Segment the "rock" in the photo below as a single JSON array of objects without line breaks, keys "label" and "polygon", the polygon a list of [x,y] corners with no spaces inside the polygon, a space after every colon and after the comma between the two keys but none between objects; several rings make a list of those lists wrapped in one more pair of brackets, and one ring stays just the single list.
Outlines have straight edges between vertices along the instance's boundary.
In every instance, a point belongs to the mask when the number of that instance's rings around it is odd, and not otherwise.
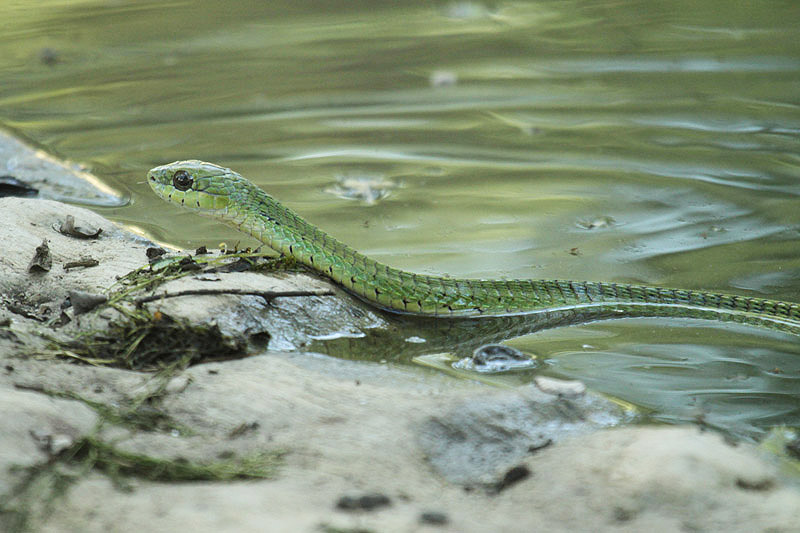
[{"label": "rock", "polygon": [[[147,250],[155,248],[152,243],[119,228],[107,220],[85,209],[45,200],[0,197],[0,210],[7,214],[0,227],[0,294],[16,317],[14,330],[30,331],[42,323],[58,319],[62,312],[61,304],[70,296],[75,316],[64,315],[60,321],[62,325],[74,318],[61,332],[65,336],[106,328],[110,320],[122,318],[114,311],[98,314],[90,312],[103,303],[106,291],[121,277],[136,269],[148,264]],[[228,295],[223,294],[160,298],[145,304],[146,308],[167,315],[173,320],[218,328],[224,343],[234,346],[245,346],[249,343],[253,349],[298,349],[316,338],[363,335],[363,330],[381,326],[384,322],[376,314],[349,298],[320,297],[278,298],[268,301],[258,296]],[[330,285],[303,274],[293,273],[226,272],[219,268],[212,278],[200,272],[162,284],[155,294],[212,289],[249,290],[265,292],[280,292],[304,290],[330,291]],[[84,232],[94,238],[77,238],[60,232],[65,220],[70,220],[69,228],[89,228]],[[93,257],[98,266],[88,269],[69,269],[75,258]],[[15,350],[11,339],[0,339],[0,349]],[[26,272],[33,256],[37,258],[34,274]],[[201,264],[188,260],[199,271],[203,269]]]},{"label": "rock", "polygon": [[[147,304],[148,309],[159,311],[175,318],[184,318],[194,324],[215,324],[226,337],[243,339],[262,348],[267,347],[273,350],[299,349],[319,337],[356,337],[364,335],[362,331],[382,326],[385,322],[374,313],[347,297],[327,296],[280,297],[268,302],[260,296],[246,296],[230,294],[213,294],[161,299]],[[331,290],[331,285],[306,275],[295,273],[278,273],[271,275],[255,272],[218,272],[212,280],[203,274],[185,277],[168,282],[158,288],[158,293],[175,293],[197,289],[213,289],[221,293],[227,290],[236,291],[244,287],[255,292],[275,293],[305,290],[323,292]]]},{"label": "rock", "polygon": [[438,472],[451,482],[469,485],[475,484],[494,485],[502,480],[503,473],[514,466],[534,451],[570,436],[589,433],[601,428],[615,426],[630,420],[632,415],[614,403],[598,395],[588,393],[570,397],[545,393],[535,386],[528,386],[513,392],[487,394],[463,402],[446,412],[428,419],[419,428],[418,439],[430,462]]},{"label": "rock", "polygon": [[[46,200],[8,197],[0,199],[0,209],[5,215],[0,226],[0,253],[4,259],[0,264],[0,294],[7,298],[17,298],[36,305],[46,302],[63,302],[71,290],[94,293],[103,292],[116,281],[116,277],[128,273],[146,262],[144,250],[148,241],[118,228],[108,220],[85,209]],[[97,239],[87,240],[73,238],[53,229],[53,225],[62,222],[67,213],[83,224],[104,230]],[[78,258],[87,256],[96,257],[103,268],[63,270],[63,265]],[[39,272],[34,276],[27,272],[31,258],[44,254],[36,250],[45,246],[45,240],[50,268],[38,267]]]},{"label": "rock", "polygon": [[448,517],[445,513],[437,511],[425,511],[420,514],[420,523],[432,525],[444,525],[448,523]]},{"label": "rock", "polygon": [[[604,533],[632,532],[675,533],[682,531],[722,531],[740,533],[755,531],[794,533],[800,520],[800,490],[782,480],[774,466],[760,457],[752,445],[728,446],[721,437],[686,427],[630,428],[603,431],[563,441],[525,460],[532,474],[495,495],[476,490],[465,495],[463,488],[443,482],[412,455],[402,453],[407,443],[401,432],[376,434],[373,427],[351,436],[352,453],[361,450],[360,459],[342,466],[341,434],[334,447],[323,438],[342,433],[319,421],[315,427],[324,437],[315,442],[305,441],[289,456],[286,468],[277,479],[263,482],[229,483],[138,483],[135,492],[115,491],[110,480],[94,476],[75,485],[58,505],[42,531],[72,531],[103,532],[113,523],[117,531],[179,530],[191,523],[194,532],[218,531],[225,528],[243,531],[316,531],[322,523],[343,530],[357,526],[364,530],[395,532],[412,531],[432,503],[448,518],[447,531],[482,533],[486,531],[547,531],[557,533],[588,531]],[[330,504],[342,494],[351,494],[353,485],[369,484],[379,477],[388,494],[409,493],[410,499],[380,508],[380,512],[343,513]],[[743,489],[736,480],[770,484],[767,490]],[[375,403],[384,417],[385,401]]]},{"label": "rock", "polygon": [[513,485],[527,478],[532,474],[530,470],[526,465],[522,464],[513,467],[506,472],[501,479],[492,489],[495,492],[500,492]]},{"label": "rock", "polygon": [[769,531],[791,533],[800,523],[800,491],[783,481],[776,466],[762,457],[754,446],[747,444],[730,445],[721,436],[687,427],[635,427],[598,432],[583,438],[573,439],[543,451],[526,462],[535,470],[535,476],[506,490],[503,495],[527,494],[539,487],[548,489],[537,495],[538,504],[552,510],[551,518],[563,531],[586,530],[585,517],[579,517],[574,509],[596,516],[594,531],[729,531],[734,532]]},{"label": "rock", "polygon": [[372,511],[382,507],[386,507],[392,504],[389,497],[380,493],[369,493],[357,496],[349,495],[343,496],[337,501],[336,508],[340,510],[351,511]]},{"label": "rock", "polygon": [[796,459],[800,460],[800,437],[799,437],[786,444],[786,451],[792,456]]},{"label": "rock", "polygon": [[90,311],[108,300],[107,295],[92,293],[82,291],[73,290],[69,292],[69,299],[74,311],[75,315],[83,314]]},{"label": "rock", "polygon": [[543,392],[553,395],[557,395],[567,397],[578,397],[584,394],[587,390],[586,386],[583,382],[576,380],[565,380],[552,378],[545,376],[534,376],[534,384]]},{"label": "rock", "polygon": [[38,195],[38,189],[34,188],[10,175],[0,176],[0,197],[10,196],[23,197],[34,197]]},{"label": "rock", "polygon": [[7,497],[24,475],[24,471],[19,470],[41,463],[45,463],[91,431],[97,420],[97,416],[90,408],[76,401],[55,398],[29,391],[19,390],[0,383],[0,466],[0,501]]},{"label": "rock", "polygon": [[176,394],[181,392],[187,388],[190,384],[190,380],[188,376],[182,375],[172,377],[164,388],[164,392],[168,394]]},{"label": "rock", "polygon": [[0,160],[3,164],[3,172],[12,174],[14,178],[38,190],[40,198],[72,199],[85,203],[90,202],[96,205],[113,206],[123,205],[126,201],[121,195],[102,183],[85,169],[74,163],[58,160],[42,150],[37,148],[0,129]]},{"label": "rock", "polygon": [[476,348],[473,352],[472,357],[468,357],[456,362],[453,366],[457,368],[485,373],[497,373],[511,370],[530,369],[537,367],[537,360],[513,347],[502,344],[487,344]]}]

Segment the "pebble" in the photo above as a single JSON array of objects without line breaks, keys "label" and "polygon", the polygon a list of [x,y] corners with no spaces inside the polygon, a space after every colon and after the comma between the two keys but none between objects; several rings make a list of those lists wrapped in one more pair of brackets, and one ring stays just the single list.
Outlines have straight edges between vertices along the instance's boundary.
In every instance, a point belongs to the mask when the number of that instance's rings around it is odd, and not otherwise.
[{"label": "pebble", "polygon": [[420,522],[431,525],[446,525],[449,521],[448,517],[445,513],[437,511],[426,511],[420,514]]},{"label": "pebble", "polygon": [[370,493],[358,496],[349,495],[343,496],[337,501],[336,508],[341,510],[354,511],[362,510],[363,511],[372,511],[379,508],[391,505],[391,501],[389,497],[380,493]]},{"label": "pebble", "polygon": [[564,380],[542,376],[534,376],[534,382],[541,391],[550,394],[565,397],[577,397],[583,395],[586,391],[586,386],[583,382],[575,380]]}]

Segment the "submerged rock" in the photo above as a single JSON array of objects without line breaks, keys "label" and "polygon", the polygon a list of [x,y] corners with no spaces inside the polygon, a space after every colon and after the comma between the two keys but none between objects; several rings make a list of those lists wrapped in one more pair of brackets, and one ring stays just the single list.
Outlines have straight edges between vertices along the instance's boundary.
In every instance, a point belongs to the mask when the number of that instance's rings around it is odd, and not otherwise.
[{"label": "submerged rock", "polygon": [[513,347],[501,344],[486,344],[475,349],[472,356],[464,358],[452,364],[454,368],[466,370],[472,370],[484,373],[494,373],[512,370],[531,369],[537,366],[536,359]]}]

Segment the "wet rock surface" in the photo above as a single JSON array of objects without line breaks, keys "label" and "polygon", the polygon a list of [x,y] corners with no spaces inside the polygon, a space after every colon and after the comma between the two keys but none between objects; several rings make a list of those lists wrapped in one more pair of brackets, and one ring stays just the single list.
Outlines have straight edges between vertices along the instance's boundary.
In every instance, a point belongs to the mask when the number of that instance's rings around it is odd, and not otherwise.
[{"label": "wet rock surface", "polygon": [[632,413],[627,412],[616,404],[598,395],[587,393],[568,397],[543,391],[535,385],[520,388],[514,392],[486,393],[459,403],[449,411],[430,418],[423,423],[419,431],[419,444],[437,471],[451,482],[472,485],[499,486],[516,463],[541,449],[571,436],[589,433],[598,429],[618,426],[632,419]]},{"label": "wet rock surface", "polygon": [[21,196],[26,197],[37,196],[41,198],[73,201],[86,204],[110,206],[123,205],[126,201],[119,194],[103,184],[84,168],[77,164],[59,160],[30,143],[25,142],[9,132],[0,128],[0,192],[0,196]]},{"label": "wet rock surface", "polygon": [[[148,268],[147,250],[154,248],[152,242],[120,229],[107,220],[87,210],[47,200],[0,198],[0,209],[13,214],[0,225],[0,246],[4,259],[0,264],[0,300],[16,334],[32,334],[43,326],[53,329],[55,336],[67,339],[86,331],[105,330],[124,317],[114,308],[106,305],[111,287],[121,288],[120,279],[139,268]],[[281,272],[273,275],[207,266],[179,254],[172,263],[186,262],[184,278],[169,279],[129,299],[144,310],[166,318],[158,324],[167,338],[155,338],[156,342],[166,343],[172,335],[193,335],[199,339],[211,327],[222,352],[228,346],[245,356],[246,346],[276,349],[297,349],[318,338],[362,335],[363,330],[382,326],[382,319],[365,307],[351,304],[352,300],[332,296],[337,291],[331,285],[299,272]],[[99,229],[93,239],[79,237],[57,230],[69,216],[72,225]],[[96,264],[90,267],[66,268],[78,258],[92,257]],[[196,325],[207,328],[194,331],[167,327],[172,323]],[[140,325],[113,330],[113,338]],[[0,346],[6,341],[9,350],[13,349],[14,339],[0,337]],[[320,296],[280,297],[292,293],[320,294]],[[212,339],[200,341],[204,347],[215,347]],[[155,276],[148,270],[144,275]]]},{"label": "wet rock surface", "polygon": [[[255,272],[231,272],[206,275],[201,272],[195,275],[164,283],[157,293],[172,294],[197,288],[212,289],[221,293],[214,295],[197,295],[159,300],[146,304],[151,310],[158,310],[171,316],[181,316],[194,323],[216,323],[224,335],[243,338],[255,343],[267,336],[269,342],[263,346],[276,350],[299,349],[318,338],[342,336],[355,337],[363,335],[363,331],[383,325],[382,319],[368,309],[353,305],[350,300],[337,297],[330,284],[303,274],[279,272],[269,276]],[[244,288],[256,292],[282,294],[304,290],[321,296],[281,297],[269,300],[257,295],[224,294]]]},{"label": "wet rock surface", "polygon": [[468,370],[473,370],[479,372],[490,373],[503,372],[511,370],[526,369],[531,369],[537,366],[537,361],[528,355],[513,347],[501,344],[488,344],[479,347],[473,351],[472,357],[464,358],[455,363],[453,367]]}]

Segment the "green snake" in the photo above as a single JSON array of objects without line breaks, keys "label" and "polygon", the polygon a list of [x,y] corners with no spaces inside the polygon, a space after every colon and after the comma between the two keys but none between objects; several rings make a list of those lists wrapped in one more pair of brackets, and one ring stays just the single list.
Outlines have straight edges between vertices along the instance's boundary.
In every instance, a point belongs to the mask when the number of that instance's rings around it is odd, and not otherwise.
[{"label": "green snake", "polygon": [[190,160],[170,163],[150,170],[147,181],[156,194],[168,202],[218,220],[254,237],[279,253],[292,257],[342,286],[348,291],[378,307],[392,312],[441,317],[507,316],[527,314],[553,318],[558,324],[586,322],[599,319],[638,317],[677,317],[719,320],[753,325],[800,335],[800,304],[745,296],[607,282],[532,279],[506,280],[458,279],[418,274],[397,269],[371,259],[312,225],[234,171],[206,162]]}]

